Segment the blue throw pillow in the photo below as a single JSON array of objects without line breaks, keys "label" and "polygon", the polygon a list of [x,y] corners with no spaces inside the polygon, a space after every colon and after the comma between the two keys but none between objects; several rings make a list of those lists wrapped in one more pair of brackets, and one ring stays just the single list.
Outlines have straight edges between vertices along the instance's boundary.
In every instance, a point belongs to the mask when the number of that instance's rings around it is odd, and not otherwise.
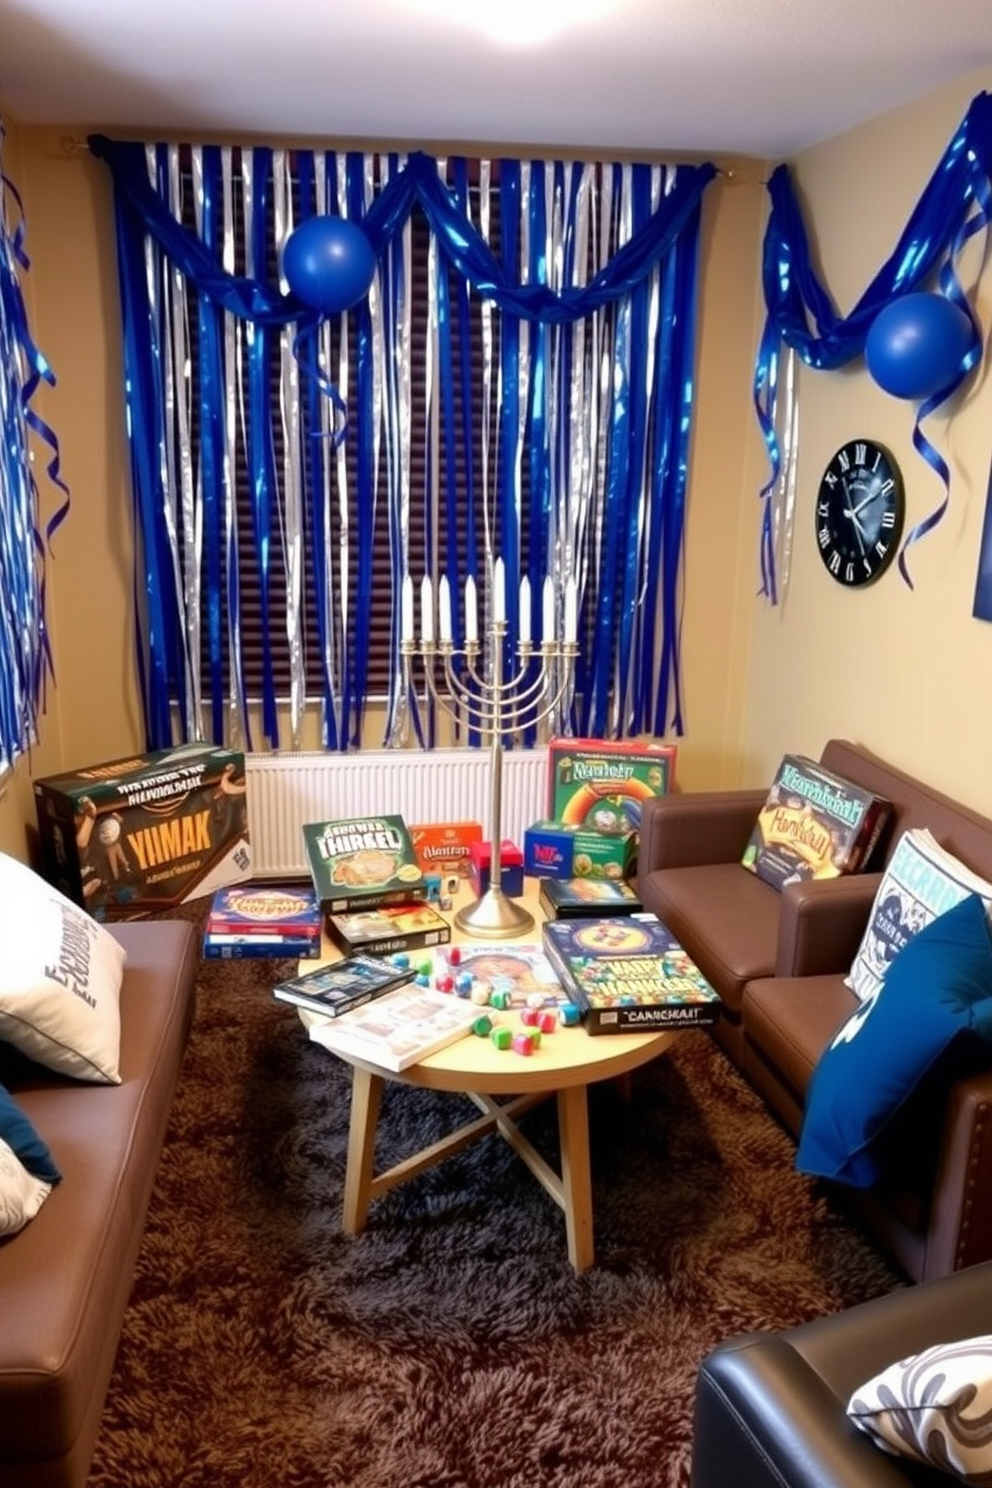
[{"label": "blue throw pillow", "polygon": [[853,1014],[820,1058],[810,1084],[796,1161],[798,1170],[861,1188],[872,1186],[880,1177],[880,1164],[871,1147],[920,1081],[960,1034],[980,1043],[992,1054],[992,935],[985,906],[977,895],[970,895],[920,931],[896,956],[879,988]]},{"label": "blue throw pillow", "polygon": [[6,1089],[0,1084],[0,1139],[8,1145],[31,1176],[46,1183],[55,1184],[60,1181],[61,1175],[47,1146],[38,1134],[28,1117],[22,1112]]}]

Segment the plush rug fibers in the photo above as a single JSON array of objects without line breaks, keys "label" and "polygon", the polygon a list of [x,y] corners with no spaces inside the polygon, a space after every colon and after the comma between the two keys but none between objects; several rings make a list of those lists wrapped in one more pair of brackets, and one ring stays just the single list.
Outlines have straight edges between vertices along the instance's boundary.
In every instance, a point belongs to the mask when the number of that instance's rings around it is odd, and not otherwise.
[{"label": "plush rug fibers", "polygon": [[[735,1331],[787,1326],[885,1292],[900,1280],[853,1224],[792,1168],[794,1146],[705,1033],[685,1033],[674,1049],[634,1076],[626,1090],[594,1086],[590,1101],[597,1265],[579,1277],[568,1266],[562,1214],[506,1146],[494,1135],[375,1202],[365,1234],[347,1239],[339,1230],[350,1090],[349,1068],[307,1040],[293,1010],[271,998],[271,987],[294,963],[250,960],[202,964],[197,1015],[161,1164],[91,1476],[91,1488],[541,1488],[673,1488],[688,1483],[693,1379],[702,1355]],[[380,1163],[393,1161],[476,1112],[466,1100],[389,1084],[380,1125]],[[532,1141],[557,1158],[553,1103],[525,1117]]]}]

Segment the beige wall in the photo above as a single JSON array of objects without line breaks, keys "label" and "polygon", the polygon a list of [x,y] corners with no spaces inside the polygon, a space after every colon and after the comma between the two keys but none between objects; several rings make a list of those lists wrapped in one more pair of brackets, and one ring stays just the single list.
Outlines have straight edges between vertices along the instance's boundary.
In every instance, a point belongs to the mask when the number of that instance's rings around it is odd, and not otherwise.
[{"label": "beige wall", "polygon": [[[939,528],[911,550],[912,593],[893,565],[874,586],[848,593],[828,577],[815,551],[813,509],[821,473],[837,447],[858,434],[885,444],[898,458],[907,491],[907,531],[940,504],[944,488],[912,445],[914,405],[884,394],[859,362],[835,373],[804,371],[800,383],[800,446],[794,560],[786,599],[777,610],[755,603],[742,735],[748,784],[766,778],[786,747],[815,752],[832,733],[852,738],[986,814],[992,815],[992,626],[971,616],[992,445],[992,391],[986,370],[952,406],[926,421],[925,432],[951,466],[951,507]],[[992,85],[987,71],[810,151],[796,163],[795,176],[824,278],[840,311],[850,311],[892,249],[974,94]],[[992,319],[992,277],[986,268],[974,303],[986,330]],[[975,274],[975,253],[966,260]]]},{"label": "beige wall", "polygon": [[[680,745],[680,782],[687,788],[762,783],[787,748],[816,751],[833,732],[855,738],[992,814],[988,771],[992,711],[983,701],[992,671],[992,628],[971,619],[970,611],[989,462],[992,421],[982,415],[985,386],[973,390],[951,420],[932,421],[955,466],[952,513],[937,533],[915,551],[916,593],[906,591],[894,570],[864,593],[843,593],[822,571],[812,540],[812,506],[821,470],[839,443],[861,431],[889,445],[901,459],[912,523],[933,506],[940,494],[911,447],[911,408],[881,394],[861,368],[802,376],[798,511],[792,575],[783,603],[774,609],[758,598],[758,492],[766,473],[751,402],[752,367],[761,320],[758,268],[767,201],[758,164],[739,161],[708,190],[704,210],[701,336],[686,554],[683,659],[685,736]],[[58,431],[73,510],[56,538],[48,573],[57,684],[49,697],[40,746],[0,799],[0,846],[20,854],[29,849],[30,777],[140,748],[140,719],[132,657],[130,526],[109,176],[86,152],[65,153],[62,130],[22,129],[10,121],[5,162],[26,199],[32,271],[27,278],[32,326],[59,379],[40,406]],[[984,83],[981,77],[808,153],[796,166],[830,287],[840,308],[848,309],[889,251],[970,98]],[[987,320],[992,290],[985,286],[978,307]]]}]

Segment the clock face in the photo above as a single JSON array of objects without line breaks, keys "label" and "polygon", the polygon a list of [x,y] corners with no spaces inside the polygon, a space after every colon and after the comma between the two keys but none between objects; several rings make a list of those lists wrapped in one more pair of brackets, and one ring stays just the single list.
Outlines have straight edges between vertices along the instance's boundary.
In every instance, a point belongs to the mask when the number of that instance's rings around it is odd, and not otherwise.
[{"label": "clock face", "polygon": [[831,577],[846,587],[860,587],[876,579],[891,562],[898,548],[904,520],[904,492],[898,467],[885,449],[869,440],[851,440],[839,449],[826,467],[819,488],[816,510],[816,537],[819,554]]}]

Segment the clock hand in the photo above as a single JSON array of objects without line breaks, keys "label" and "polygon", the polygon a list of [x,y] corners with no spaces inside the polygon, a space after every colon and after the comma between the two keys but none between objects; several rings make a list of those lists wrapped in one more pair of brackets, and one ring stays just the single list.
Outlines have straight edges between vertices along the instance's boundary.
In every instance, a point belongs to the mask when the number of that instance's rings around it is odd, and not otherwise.
[{"label": "clock hand", "polygon": [[856,517],[859,512],[867,505],[876,499],[881,493],[880,489],[875,489],[869,495],[865,497],[855,506],[849,508],[851,515]]}]

